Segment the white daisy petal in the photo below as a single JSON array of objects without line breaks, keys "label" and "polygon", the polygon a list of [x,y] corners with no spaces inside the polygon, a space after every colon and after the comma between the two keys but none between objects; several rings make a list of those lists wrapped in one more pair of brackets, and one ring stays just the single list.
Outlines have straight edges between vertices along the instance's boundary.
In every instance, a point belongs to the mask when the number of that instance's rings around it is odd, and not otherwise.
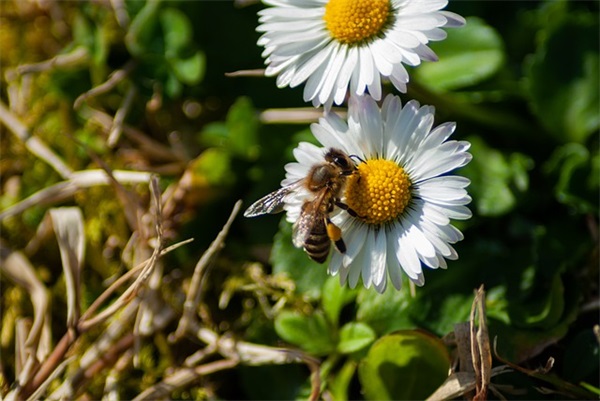
[{"label": "white daisy petal", "polygon": [[293,154],[300,164],[305,164],[303,165],[309,166],[313,164],[319,163],[322,159],[323,152],[321,148],[320,148],[315,145],[308,142],[300,142],[297,147],[293,150]]},{"label": "white daisy petal", "polygon": [[[387,244],[385,231],[383,230],[376,231],[372,230],[372,234],[370,258],[367,262],[370,266],[369,274],[372,276],[373,285],[377,288],[382,288],[382,284],[386,279],[386,266],[387,252],[386,248]],[[363,282],[366,282],[365,274],[365,270],[363,267]]]},{"label": "white daisy petal", "polygon": [[338,252],[334,252],[331,257],[330,262],[328,268],[328,274],[334,276],[338,274],[342,268],[342,264],[343,256],[342,254]]},{"label": "white daisy petal", "polygon": [[[319,75],[315,74],[310,76],[307,81],[303,93],[303,97],[304,101],[308,101],[317,99],[318,101],[318,96],[323,85],[324,81],[317,78]],[[323,74],[327,69],[328,65],[324,63],[319,66],[317,70],[319,74]]]},{"label": "white daisy petal", "polygon": [[450,220],[446,214],[440,211],[439,207],[436,207],[432,204],[421,199],[419,199],[414,202],[415,205],[420,203],[420,208],[423,214],[424,218],[433,223],[441,226],[449,224]]},{"label": "white daisy petal", "polygon": [[[377,69],[382,76],[386,77],[392,74],[394,62],[389,61],[384,49],[384,45],[385,41],[375,41],[369,45],[369,49],[373,57],[374,62]],[[395,62],[401,62],[401,57],[400,60]],[[388,57],[393,57],[392,55]],[[381,90],[381,88],[378,89]]]},{"label": "white daisy petal", "polygon": [[382,95],[381,88],[381,79],[379,74],[375,74],[373,78],[373,82],[369,85],[367,87],[369,93],[371,97],[377,100],[380,100]]},{"label": "white daisy petal", "polygon": [[304,63],[298,62],[294,69],[295,73],[293,78],[290,83],[290,87],[295,87],[304,82],[319,68],[326,64],[329,60],[330,56],[334,50],[335,46],[334,45],[330,45],[325,47],[322,51],[309,58],[304,57]]},{"label": "white daisy petal", "polygon": [[359,272],[362,278],[365,288],[370,288],[373,283],[374,276],[372,270],[378,266],[372,265],[371,260],[372,256],[375,251],[375,233],[370,229],[367,234],[366,242],[364,246],[362,251],[357,259],[354,263],[356,265],[355,272]]},{"label": "white daisy petal", "polygon": [[396,89],[403,93],[406,93],[407,89],[406,83],[407,84],[409,80],[408,73],[405,68],[402,64],[395,64],[392,74],[388,77]]},{"label": "white daisy petal", "polygon": [[346,241],[347,251],[344,255],[343,260],[343,266],[347,269],[354,261],[358,254],[362,249],[367,237],[367,229],[360,229],[355,227],[352,233],[352,235],[344,236],[344,240]]},{"label": "white daisy petal", "polygon": [[363,285],[367,288],[371,288],[373,276],[371,273],[372,268],[371,263],[371,253],[373,252],[374,244],[374,236],[371,231],[367,231],[365,242],[360,252],[356,256],[352,263],[348,267],[350,270],[348,281],[350,288],[355,288],[362,275],[363,281]]},{"label": "white daisy petal", "polygon": [[372,84],[374,80],[375,70],[373,59],[368,47],[358,47],[359,61],[359,73],[358,78],[357,89],[355,92],[356,95],[362,95],[367,87]]},{"label": "white daisy petal", "polygon": [[428,150],[418,155],[419,157],[411,163],[410,167],[407,166],[417,181],[428,179],[448,172],[465,165],[473,158],[468,152],[469,143],[462,141],[449,141],[441,145],[437,148]]},{"label": "white daisy petal", "polygon": [[471,199],[468,195],[464,187],[452,186],[445,186],[440,182],[439,178],[447,178],[445,177],[436,177],[420,183],[419,183],[418,187],[413,190],[414,195],[437,204],[458,205],[468,204]]},{"label": "white daisy petal", "polygon": [[400,290],[402,286],[402,267],[398,258],[396,255],[398,254],[398,247],[399,243],[395,237],[396,231],[392,231],[387,233],[387,243],[388,251],[386,255],[386,263],[389,276],[390,280],[392,284],[396,290]]},{"label": "white daisy petal", "polygon": [[438,56],[428,47],[424,45],[421,45],[414,49],[414,52],[418,55],[421,60],[423,60],[431,62],[435,62],[439,60]]},{"label": "white daisy petal", "polygon": [[461,16],[457,14],[451,12],[445,11],[440,11],[439,14],[440,14],[446,18],[446,22],[444,26],[444,27],[449,28],[455,28],[464,26],[466,24],[466,20]]},{"label": "white daisy petal", "polygon": [[396,255],[403,270],[412,281],[417,280],[421,271],[421,264],[416,251],[412,244],[411,239],[406,231],[402,230],[398,239],[397,253]]},{"label": "white daisy petal", "polygon": [[405,224],[403,224],[403,228],[408,233],[407,235],[413,247],[416,251],[418,255],[422,255],[429,258],[435,256],[435,250],[432,244],[428,241],[426,237],[416,224],[416,220],[415,213],[408,212],[405,218]]}]

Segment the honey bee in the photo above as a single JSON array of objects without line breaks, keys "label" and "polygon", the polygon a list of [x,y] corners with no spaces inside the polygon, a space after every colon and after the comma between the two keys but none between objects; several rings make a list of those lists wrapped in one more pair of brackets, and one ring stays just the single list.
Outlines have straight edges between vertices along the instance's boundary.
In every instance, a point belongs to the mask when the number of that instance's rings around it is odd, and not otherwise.
[{"label": "honey bee", "polygon": [[332,241],[339,252],[345,253],[346,247],[342,237],[340,228],[330,220],[329,215],[336,205],[354,215],[353,211],[340,201],[339,196],[347,177],[352,174],[357,173],[357,169],[351,157],[339,149],[330,148],[325,155],[324,162],[313,165],[306,177],[281,188],[269,194],[252,204],[244,213],[244,217],[252,217],[268,213],[273,214],[283,211],[285,196],[303,186],[315,196],[311,199],[304,202],[299,219],[294,223],[292,238],[295,246],[304,248],[309,257],[319,263],[323,263],[327,259]]}]

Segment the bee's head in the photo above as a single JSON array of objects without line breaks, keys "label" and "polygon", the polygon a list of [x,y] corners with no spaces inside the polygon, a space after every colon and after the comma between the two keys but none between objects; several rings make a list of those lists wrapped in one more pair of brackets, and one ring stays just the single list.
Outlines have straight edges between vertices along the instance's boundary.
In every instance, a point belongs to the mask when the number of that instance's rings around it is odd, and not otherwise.
[{"label": "bee's head", "polygon": [[344,152],[338,149],[332,148],[325,154],[326,161],[334,164],[344,171],[352,171],[356,169],[355,165],[351,158]]}]

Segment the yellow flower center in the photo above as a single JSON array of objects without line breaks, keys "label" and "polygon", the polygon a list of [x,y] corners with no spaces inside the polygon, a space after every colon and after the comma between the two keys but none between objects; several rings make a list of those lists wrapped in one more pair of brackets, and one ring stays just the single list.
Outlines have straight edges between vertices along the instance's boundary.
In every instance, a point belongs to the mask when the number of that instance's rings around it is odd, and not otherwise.
[{"label": "yellow flower center", "polygon": [[328,30],[333,38],[342,43],[347,44],[357,44],[363,42],[383,33],[392,15],[390,1],[388,0],[330,0],[326,6],[324,18]]},{"label": "yellow flower center", "polygon": [[388,223],[398,218],[403,212],[411,199],[411,183],[407,174],[402,168],[392,161],[381,159],[374,159],[358,165],[358,174],[354,174],[348,177],[345,193],[346,197],[346,203],[365,223],[377,225]]}]

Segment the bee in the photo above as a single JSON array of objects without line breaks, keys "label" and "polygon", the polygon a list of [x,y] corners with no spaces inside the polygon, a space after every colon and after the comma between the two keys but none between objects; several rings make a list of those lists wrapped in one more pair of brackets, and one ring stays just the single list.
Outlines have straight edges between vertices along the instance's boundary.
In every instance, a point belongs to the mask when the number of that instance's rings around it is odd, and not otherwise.
[{"label": "bee", "polygon": [[350,156],[338,149],[330,148],[325,155],[324,162],[313,165],[306,177],[281,188],[260,199],[250,206],[244,213],[244,217],[252,217],[268,213],[273,214],[283,211],[284,201],[286,196],[302,186],[315,196],[303,203],[299,219],[294,223],[292,237],[294,245],[298,248],[302,247],[312,260],[322,264],[328,257],[332,241],[338,251],[342,253],[346,253],[346,247],[342,238],[341,229],[332,222],[329,217],[335,206],[342,208],[354,216],[356,215],[349,207],[340,201],[339,196],[349,175],[357,173],[356,165]]}]

